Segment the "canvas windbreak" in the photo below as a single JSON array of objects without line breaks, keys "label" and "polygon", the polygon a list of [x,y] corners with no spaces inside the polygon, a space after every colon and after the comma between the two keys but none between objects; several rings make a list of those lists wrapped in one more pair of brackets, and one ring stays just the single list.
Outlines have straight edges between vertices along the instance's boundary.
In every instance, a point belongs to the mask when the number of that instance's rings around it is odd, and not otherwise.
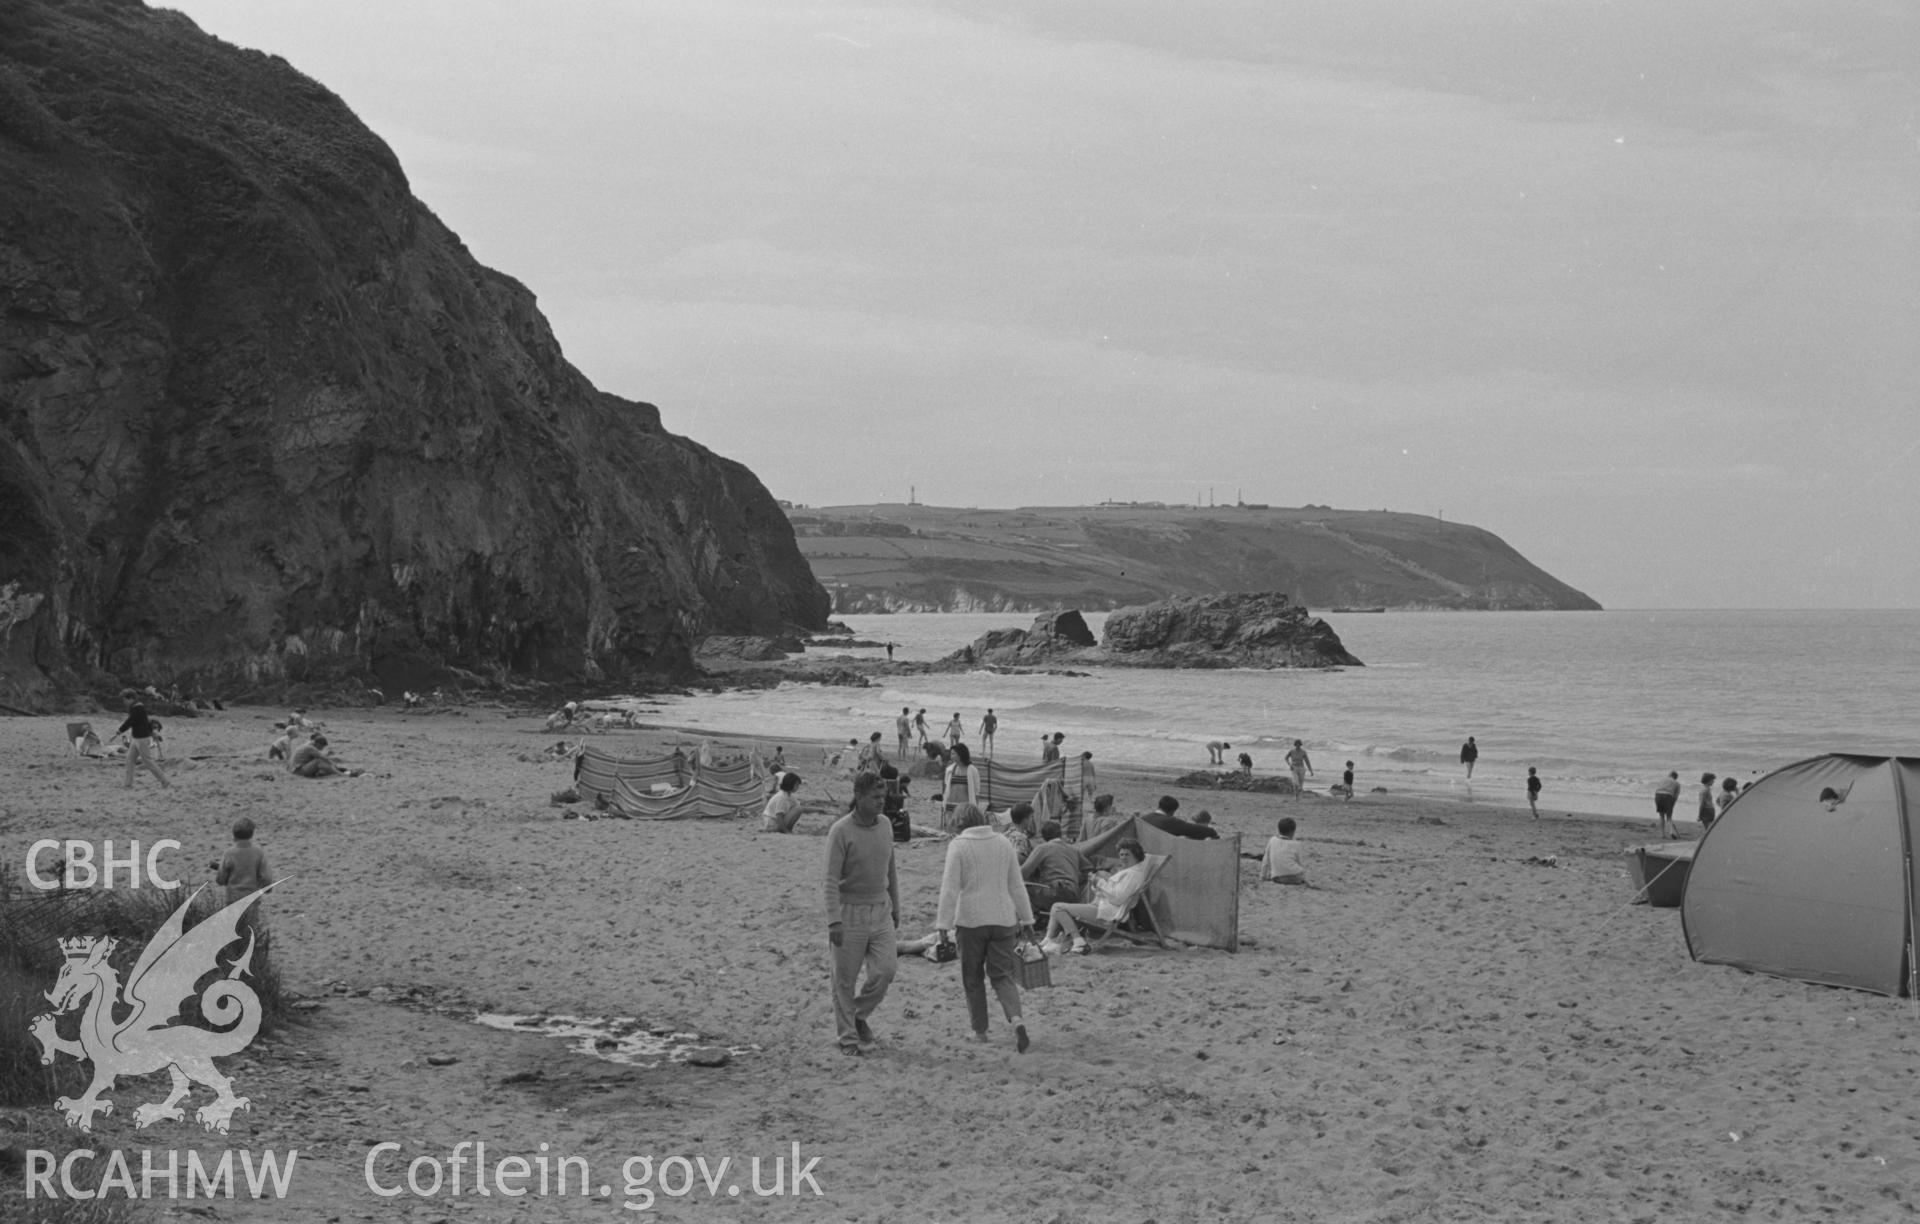
[{"label": "canvas windbreak", "polygon": [[690,780],[685,778],[678,756],[652,759],[620,759],[588,745],[576,761],[575,785],[583,796],[603,801],[612,809],[630,817],[644,819],[717,819],[746,817],[758,813],[766,793],[751,763],[693,766]]},{"label": "canvas windbreak", "polygon": [[1129,837],[1138,840],[1148,855],[1168,855],[1169,861],[1156,876],[1147,899],[1160,929],[1168,938],[1199,946],[1238,951],[1238,897],[1240,836],[1236,834],[1204,841],[1172,836],[1129,816],[1076,845],[1090,860],[1101,861],[1116,855],[1118,842]]}]

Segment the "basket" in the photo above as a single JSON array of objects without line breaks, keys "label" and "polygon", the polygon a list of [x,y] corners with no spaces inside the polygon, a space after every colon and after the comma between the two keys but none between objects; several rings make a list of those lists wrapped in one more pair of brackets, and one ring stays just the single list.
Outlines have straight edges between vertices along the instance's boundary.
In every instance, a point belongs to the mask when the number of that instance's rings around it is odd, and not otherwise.
[{"label": "basket", "polygon": [[1038,946],[1033,944],[1020,944],[1015,951],[1015,979],[1022,990],[1049,987],[1053,985],[1050,968],[1050,960]]}]

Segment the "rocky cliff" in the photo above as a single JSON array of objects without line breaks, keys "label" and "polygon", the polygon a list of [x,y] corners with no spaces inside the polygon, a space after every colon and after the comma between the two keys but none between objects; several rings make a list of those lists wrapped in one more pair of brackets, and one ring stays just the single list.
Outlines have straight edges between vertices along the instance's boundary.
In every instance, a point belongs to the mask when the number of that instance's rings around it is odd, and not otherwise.
[{"label": "rocky cliff", "polygon": [[99,673],[203,688],[360,674],[402,685],[451,665],[495,677],[624,678],[686,670],[696,641],[710,632],[769,634],[824,626],[829,601],[797,550],[787,518],[750,471],[662,428],[657,409],[599,392],[569,364],[526,287],[481,265],[412,193],[395,156],[330,91],[277,58],[218,42],[181,15],[126,0],[9,0],[0,7],[0,562],[0,691],[78,684]]},{"label": "rocky cliff", "polygon": [[1517,610],[1598,609],[1596,601],[1539,568],[1489,530],[1421,515],[1324,507],[1106,505],[983,510],[897,504],[797,509],[791,513],[801,547],[840,612],[915,611],[1035,611],[1055,607],[1106,610],[1182,595],[1277,591],[1306,606]]}]

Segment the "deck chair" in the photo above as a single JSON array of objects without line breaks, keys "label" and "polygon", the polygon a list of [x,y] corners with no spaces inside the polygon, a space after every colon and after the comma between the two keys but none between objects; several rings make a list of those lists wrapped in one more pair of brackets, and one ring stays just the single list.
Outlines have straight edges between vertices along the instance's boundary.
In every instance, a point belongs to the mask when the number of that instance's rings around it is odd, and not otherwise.
[{"label": "deck chair", "polygon": [[1083,918],[1078,923],[1088,939],[1089,950],[1097,949],[1110,938],[1116,935],[1136,945],[1151,945],[1166,949],[1168,944],[1153,915],[1148,897],[1157,876],[1171,856],[1150,854],[1145,858],[1146,870],[1132,897],[1125,901],[1125,909],[1120,917],[1110,922]]}]

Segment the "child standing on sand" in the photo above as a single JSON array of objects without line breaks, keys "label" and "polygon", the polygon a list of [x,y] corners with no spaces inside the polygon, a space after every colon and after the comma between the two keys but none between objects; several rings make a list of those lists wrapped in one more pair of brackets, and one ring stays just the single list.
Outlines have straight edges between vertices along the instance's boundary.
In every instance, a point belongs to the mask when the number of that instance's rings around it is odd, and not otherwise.
[{"label": "child standing on sand", "polygon": [[251,818],[242,816],[232,826],[233,843],[217,866],[216,883],[226,888],[229,903],[275,883],[263,851],[253,841],[256,826]]},{"label": "child standing on sand", "polygon": [[1542,789],[1542,781],[1538,778],[1536,767],[1529,767],[1527,782],[1527,797],[1534,818],[1538,820],[1539,816],[1537,801]]},{"label": "child standing on sand", "polygon": [[1355,781],[1353,760],[1348,760],[1345,764],[1341,784],[1345,800],[1350,802],[1353,797]]}]

